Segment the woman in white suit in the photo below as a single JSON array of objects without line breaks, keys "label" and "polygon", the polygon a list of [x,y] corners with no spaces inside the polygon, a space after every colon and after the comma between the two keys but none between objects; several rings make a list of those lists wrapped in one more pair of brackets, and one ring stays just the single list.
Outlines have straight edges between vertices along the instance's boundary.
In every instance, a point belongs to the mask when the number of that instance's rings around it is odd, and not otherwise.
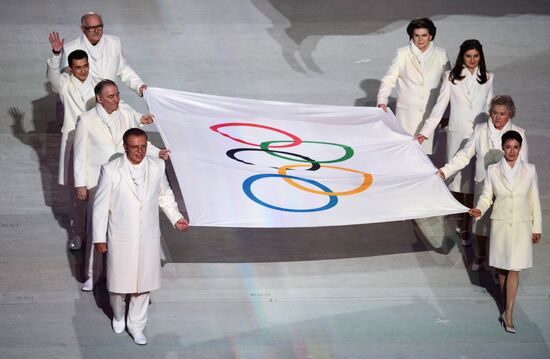
[{"label": "woman in white suit", "polygon": [[[430,19],[425,18],[411,20],[407,28],[407,32],[411,41],[409,45],[398,49],[395,57],[386,75],[382,78],[377,99],[378,106],[386,112],[389,95],[396,86],[397,94],[396,116],[404,129],[413,136],[418,135],[420,130],[423,126],[425,120],[434,105],[439,89],[443,72],[450,67],[445,50],[433,45],[436,32],[436,27]],[[421,146],[426,154],[433,154],[433,140],[430,136]]]},{"label": "woman in white suit", "polygon": [[483,189],[475,207],[469,211],[472,216],[478,218],[493,205],[493,210],[491,216],[491,235],[489,264],[497,269],[500,287],[505,300],[504,311],[499,319],[507,332],[516,333],[513,323],[513,309],[519,284],[519,271],[532,267],[532,244],[540,241],[542,230],[541,209],[539,197],[538,184],[535,166],[524,161],[519,157],[522,149],[522,137],[517,131],[508,131],[502,137],[502,148],[505,156],[499,163],[489,166]]},{"label": "woman in white suit", "polygon": [[[474,182],[474,203],[477,202],[483,186],[483,182],[486,176],[486,170],[489,165],[497,163],[502,159],[503,155],[501,144],[501,138],[503,134],[510,130],[520,133],[523,139],[523,149],[520,154],[522,160],[527,163],[528,148],[524,129],[512,124],[511,120],[515,115],[515,105],[511,97],[507,95],[498,95],[492,99],[489,106],[490,120],[476,125],[472,134],[459,151],[449,160],[447,164],[438,170],[437,174],[444,179],[451,177],[468,165],[473,157],[476,156]],[[477,255],[472,265],[472,270],[477,271],[482,269],[487,256],[487,241],[490,229],[490,215],[484,214],[473,226],[474,239],[477,246]]]},{"label": "woman in white suit", "polygon": [[[427,139],[432,137],[450,101],[451,107],[449,122],[447,129],[447,143],[446,154],[447,162],[451,159],[473,133],[475,124],[486,120],[490,101],[493,97],[493,74],[487,72],[482,45],[478,40],[472,39],[462,42],[453,70],[445,72],[437,102],[417,137],[418,142],[422,143]],[[474,168],[472,161],[466,167],[448,179],[448,187],[458,201],[471,208],[473,203],[474,184],[473,180]],[[459,231],[463,245],[470,245],[469,238],[470,217],[465,213],[460,224]]]}]

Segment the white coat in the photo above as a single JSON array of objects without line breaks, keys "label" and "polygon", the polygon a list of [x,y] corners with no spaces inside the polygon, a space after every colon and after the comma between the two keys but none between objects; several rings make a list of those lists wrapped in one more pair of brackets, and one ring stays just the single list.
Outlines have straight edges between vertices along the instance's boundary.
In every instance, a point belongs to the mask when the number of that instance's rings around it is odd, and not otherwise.
[{"label": "white coat", "polygon": [[174,225],[182,216],[178,208],[164,172],[164,161],[145,156],[146,174],[144,193],[140,201],[134,182],[131,177],[126,158],[120,157],[102,166],[100,178],[94,201],[93,214],[93,243],[107,243],[107,288],[109,292],[120,293],[142,293],[160,288],[161,282],[161,267],[159,258],[161,251],[158,207],[160,206],[170,221]]},{"label": "white coat", "polygon": [[[442,75],[450,66],[445,50],[434,46],[433,51],[422,68],[409,46],[398,48],[396,57],[395,57],[386,75],[382,78],[377,100],[377,104],[387,104],[390,95],[394,87],[396,87],[397,95],[396,116],[405,130],[413,136],[418,135],[424,123],[425,118],[429,115],[436,101],[439,90]],[[433,154],[433,138],[429,137],[421,146],[426,154]]]},{"label": "white coat", "polygon": [[505,178],[500,163],[489,166],[482,193],[476,205],[483,215],[492,204],[493,208],[491,215],[491,231],[489,264],[494,267],[507,270],[519,270],[532,267],[532,233],[542,233],[541,209],[539,196],[538,183],[535,166],[524,162],[512,187]]},{"label": "white coat", "polygon": [[[447,132],[446,161],[448,162],[457,152],[471,135],[476,124],[487,120],[490,101],[493,97],[493,74],[487,72],[487,82],[480,84],[476,80],[470,92],[465,80],[455,80],[453,84],[449,79],[450,70],[443,75],[441,89],[436,104],[433,108],[429,117],[420,131],[421,134],[428,138],[433,137],[436,129],[450,101],[451,107],[448,127]],[[468,193],[473,193],[473,166],[468,166],[462,171],[457,173],[448,183],[450,191]],[[468,70],[465,67],[462,72],[463,77]]]},{"label": "white coat", "polygon": [[[122,134],[127,130],[131,128],[140,127],[140,121],[142,114],[138,113],[128,105],[120,103],[119,108],[121,113],[119,127],[120,136],[114,139],[108,128],[99,115],[97,109],[98,104],[92,109],[80,115],[76,128],[74,143],[74,177],[75,187],[87,187],[88,190],[94,188],[98,182],[101,166],[124,152]],[[148,153],[158,156],[158,149],[150,145]]]},{"label": "white coat", "polygon": [[[64,108],[64,116],[63,125],[61,129],[62,136],[60,149],[59,164],[58,183],[64,185],[68,183],[70,152],[72,149],[75,129],[78,116],[94,107],[96,103],[95,97],[92,92],[91,97],[87,98],[83,98],[78,89],[74,84],[74,81],[80,81],[70,74],[60,72],[60,56],[54,56],[47,61],[47,77],[54,92],[58,93]],[[92,77],[92,83],[94,86],[97,81]]]},{"label": "white coat", "polygon": [[[426,120],[420,132],[423,135],[429,138],[432,137],[450,101],[451,107],[448,128],[449,133],[460,133],[466,135],[462,139],[468,138],[472,133],[478,117],[485,115],[483,120],[486,120],[490,102],[493,97],[493,74],[487,73],[487,82],[481,85],[476,81],[470,93],[464,80],[455,80],[454,85],[449,79],[450,71],[446,71],[443,76],[441,89],[435,105],[430,115]],[[462,71],[469,71],[465,69]]]},{"label": "white coat", "polygon": [[[489,120],[476,125],[472,134],[462,149],[458,151],[450,161],[444,166],[441,169],[447,179],[468,165],[471,159],[476,155],[474,182],[483,182],[486,176],[486,170],[488,166],[499,162],[503,157],[503,153],[499,142],[497,149],[492,148],[489,137]],[[510,130],[518,131],[522,138],[522,148],[520,152],[520,158],[524,163],[528,163],[528,151],[527,140],[525,134],[525,130],[511,123]]]},{"label": "white coat", "polygon": [[62,68],[68,67],[68,63],[67,59],[69,54],[73,51],[79,49],[87,52],[90,68],[90,74],[97,79],[109,79],[116,82],[117,77],[132,90],[139,94],[139,89],[144,83],[132,68],[128,64],[122,53],[121,46],[121,42],[118,37],[104,34],[100,41],[104,41],[102,55],[95,58],[91,52],[86,49],[86,43],[90,44],[83,33],[80,37],[64,45],[63,54]]}]

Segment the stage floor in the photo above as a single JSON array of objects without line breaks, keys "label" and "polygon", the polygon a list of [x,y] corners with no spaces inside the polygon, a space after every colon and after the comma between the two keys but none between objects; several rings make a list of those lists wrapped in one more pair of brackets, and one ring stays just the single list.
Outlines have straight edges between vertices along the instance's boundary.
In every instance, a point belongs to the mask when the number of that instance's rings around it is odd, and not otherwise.
[{"label": "stage floor", "polygon": [[[323,0],[301,2],[289,0],[98,1],[92,8],[89,1],[1,1],[0,117],[0,358],[477,358],[550,358],[550,211],[550,146],[549,95],[550,87],[550,2],[544,1],[515,2],[490,0],[464,5],[428,0],[418,3],[394,0],[379,2]],[[48,33],[57,30],[68,42],[79,35],[80,16],[88,10],[103,13],[106,33],[120,36],[127,60],[149,86],[235,97],[335,105],[375,106],[378,86],[397,49],[407,43],[405,28],[411,17],[430,16],[438,27],[436,40],[453,62],[464,39],[478,38],[484,46],[488,68],[495,73],[495,93],[512,95],[518,108],[514,122],[527,130],[530,162],[535,164],[539,175],[544,224],[542,242],[534,247],[534,268],[522,272],[514,318],[518,334],[506,334],[498,322],[500,296],[489,271],[470,272],[473,250],[457,244],[453,216],[381,224],[305,229],[271,229],[191,228],[187,234],[175,233],[162,215],[162,232],[167,261],[163,269],[163,287],[153,293],[146,332],[150,343],[144,347],[136,346],[127,333],[114,335],[110,326],[110,310],[104,283],[88,294],[79,290],[83,275],[83,253],[67,251],[68,191],[57,185],[57,160],[60,138],[55,95],[45,86],[46,59],[51,56]],[[145,102],[121,85],[122,99],[144,113]],[[162,143],[157,133],[153,134],[153,142]]]}]

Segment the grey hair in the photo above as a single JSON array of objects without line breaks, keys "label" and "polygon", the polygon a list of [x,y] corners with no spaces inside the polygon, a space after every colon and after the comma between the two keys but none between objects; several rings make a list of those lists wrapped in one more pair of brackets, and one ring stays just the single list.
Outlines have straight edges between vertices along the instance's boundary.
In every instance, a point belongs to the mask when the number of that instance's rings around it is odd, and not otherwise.
[{"label": "grey hair", "polygon": [[507,107],[509,114],[509,115],[511,119],[515,117],[516,111],[516,107],[513,100],[511,96],[507,95],[497,95],[491,100],[489,108],[489,111],[492,112],[495,106],[497,106],[502,105]]},{"label": "grey hair", "polygon": [[85,14],[81,17],[81,25],[84,26],[85,26],[85,19],[90,16],[97,16],[100,20],[102,24],[103,22],[102,17],[99,13],[93,12],[89,12]]}]

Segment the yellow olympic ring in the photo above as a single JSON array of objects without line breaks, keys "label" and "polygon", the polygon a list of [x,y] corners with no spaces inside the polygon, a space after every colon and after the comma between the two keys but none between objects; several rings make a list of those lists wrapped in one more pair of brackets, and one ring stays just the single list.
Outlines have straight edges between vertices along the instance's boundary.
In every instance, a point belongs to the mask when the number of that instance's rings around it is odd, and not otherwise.
[{"label": "yellow olympic ring", "polygon": [[[320,165],[321,169],[322,167],[329,168],[341,170],[355,173],[362,174],[364,178],[362,184],[353,190],[340,192],[329,192],[316,190],[300,185],[290,178],[283,178],[286,182],[293,186],[302,190],[316,194],[334,196],[352,195],[363,191],[370,187],[373,181],[373,176],[369,173],[367,173],[351,169],[336,166],[324,165]],[[310,164],[298,164],[294,165],[290,165],[284,166],[279,167],[278,172],[281,175],[286,175],[286,171],[288,168],[303,167],[310,167]]]}]

